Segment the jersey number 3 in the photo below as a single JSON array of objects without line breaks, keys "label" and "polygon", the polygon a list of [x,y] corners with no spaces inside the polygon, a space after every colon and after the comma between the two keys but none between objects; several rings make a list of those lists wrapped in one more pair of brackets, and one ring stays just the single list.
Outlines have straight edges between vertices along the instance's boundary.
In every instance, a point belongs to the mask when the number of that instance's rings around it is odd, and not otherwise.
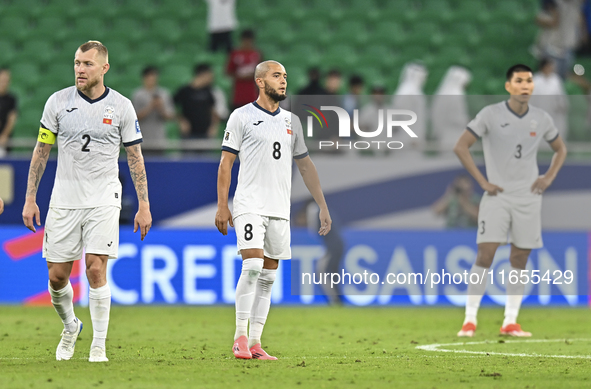
[{"label": "jersey number 3", "polygon": [[85,139],[86,141],[82,147],[81,151],[85,152],[89,152],[91,150],[87,148],[91,140],[90,136],[86,134],[82,136],[82,139]]}]

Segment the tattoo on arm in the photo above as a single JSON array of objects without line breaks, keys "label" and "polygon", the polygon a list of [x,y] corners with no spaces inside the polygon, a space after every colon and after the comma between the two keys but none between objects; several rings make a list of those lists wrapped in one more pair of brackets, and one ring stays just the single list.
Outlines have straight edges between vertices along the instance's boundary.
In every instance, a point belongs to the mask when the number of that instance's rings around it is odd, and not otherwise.
[{"label": "tattoo on arm", "polygon": [[29,171],[26,196],[28,197],[31,196],[35,197],[36,195],[41,178],[45,170],[51,147],[52,146],[44,143],[38,142],[33,154]]},{"label": "tattoo on arm", "polygon": [[148,197],[147,178],[145,169],[143,156],[139,145],[133,145],[126,148],[128,163],[132,180],[134,184],[138,197],[139,201],[149,202]]}]

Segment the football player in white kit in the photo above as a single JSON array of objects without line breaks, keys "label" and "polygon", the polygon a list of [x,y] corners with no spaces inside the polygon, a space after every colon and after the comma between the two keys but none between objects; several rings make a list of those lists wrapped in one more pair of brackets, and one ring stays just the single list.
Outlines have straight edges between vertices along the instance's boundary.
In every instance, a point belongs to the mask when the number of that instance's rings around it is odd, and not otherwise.
[{"label": "football player in white kit", "polygon": [[139,208],[134,221],[136,232],[140,228],[142,241],[150,228],[152,220],[149,205],[146,174],[140,146],[142,138],[135,111],[130,100],[104,85],[104,75],[109,69],[107,48],[99,41],[89,41],[78,48],[74,58],[75,85],[61,90],[49,97],[43,112],[38,140],[31,161],[23,215],[24,225],[36,232],[34,221],[40,227],[40,213],[36,201],[37,189],[48,159],[50,150],[56,139],[58,144],[58,165],[46,223],[43,244],[43,256],[47,262],[51,300],[64,325],[61,340],[56,351],[56,360],[70,360],[83,323],[74,315],[73,302],[74,293],[69,279],[74,261],[80,260],[85,249],[86,274],[89,284],[89,306],[93,327],[93,338],[89,358],[90,362],[107,362],[105,342],[108,328],[111,295],[106,276],[108,258],[117,258],[119,239],[119,218],[122,190],[118,175],[118,162],[121,144],[125,147],[131,175],[139,199]]},{"label": "football player in white kit", "polygon": [[[518,273],[525,268],[531,249],[542,247],[541,226],[541,210],[542,194],[552,183],[563,164],[567,153],[566,147],[548,113],[536,107],[527,104],[534,88],[532,71],[529,67],[519,64],[513,66],[507,71],[505,88],[511,96],[508,100],[484,107],[469,124],[457,142],[454,150],[464,166],[485,191],[480,204],[477,237],[478,248],[476,261],[470,273],[477,273],[484,282],[468,284],[465,320],[458,336],[472,337],[476,329],[478,308],[485,291],[488,271],[492,263],[497,248],[502,244],[511,243],[510,259],[511,269]],[[500,330],[501,335],[528,337],[532,334],[522,330],[520,325],[516,322],[523,296],[525,283],[511,283],[507,277],[504,281],[507,286],[504,321]],[[550,167],[545,174],[539,175],[537,160],[537,149],[542,140],[547,141],[555,152]],[[478,138],[482,138],[487,178],[481,173],[474,162],[469,150]]]},{"label": "football player in white kit", "polygon": [[[252,358],[273,360],[278,358],[268,355],[261,347],[260,339],[270,306],[271,290],[278,266],[278,260],[291,259],[290,240],[290,203],[292,168],[292,158],[296,162],[305,184],[320,208],[320,235],[325,235],[330,231],[332,223],[315,166],[310,158],[304,141],[302,128],[297,116],[279,108],[279,102],[286,98],[287,73],[284,67],[276,61],[266,61],[257,65],[255,72],[255,82],[259,89],[259,96],[256,101],[235,110],[229,118],[223,139],[221,160],[218,175],[218,207],[215,220],[216,228],[226,236],[228,222],[236,231],[238,249],[243,259],[242,270],[236,289],[236,328],[233,351],[236,358],[248,359]],[[228,194],[231,181],[231,168],[237,156],[241,159],[232,215],[228,207]],[[250,317],[250,328],[247,332]]]}]

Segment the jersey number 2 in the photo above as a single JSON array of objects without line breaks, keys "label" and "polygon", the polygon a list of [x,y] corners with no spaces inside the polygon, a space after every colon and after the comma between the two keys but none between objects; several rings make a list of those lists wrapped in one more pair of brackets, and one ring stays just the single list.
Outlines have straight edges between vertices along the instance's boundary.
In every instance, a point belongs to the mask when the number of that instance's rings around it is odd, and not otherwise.
[{"label": "jersey number 2", "polygon": [[84,152],[88,152],[91,150],[87,148],[91,140],[90,136],[86,134],[81,137],[86,140],[86,141],[82,147],[81,151],[82,150]]}]

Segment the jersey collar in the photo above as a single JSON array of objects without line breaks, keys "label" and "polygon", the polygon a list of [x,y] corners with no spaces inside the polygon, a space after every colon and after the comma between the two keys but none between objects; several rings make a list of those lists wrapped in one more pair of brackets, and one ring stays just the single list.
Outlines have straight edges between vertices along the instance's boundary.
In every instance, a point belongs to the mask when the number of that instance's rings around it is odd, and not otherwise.
[{"label": "jersey collar", "polygon": [[518,114],[511,109],[508,103],[508,101],[505,101],[505,104],[508,110],[517,117],[521,119],[522,118],[529,112],[529,104],[526,111],[521,115]]},{"label": "jersey collar", "polygon": [[89,103],[92,104],[97,102],[105,98],[108,94],[110,90],[109,88],[105,86],[105,91],[102,95],[95,99],[94,100],[90,98],[84,94],[79,90],[77,90],[79,96]]},{"label": "jersey collar", "polygon": [[276,111],[272,112],[269,111],[263,108],[259,105],[255,102],[252,103],[255,107],[264,112],[272,116],[275,116],[280,113],[280,107],[278,107]]}]

